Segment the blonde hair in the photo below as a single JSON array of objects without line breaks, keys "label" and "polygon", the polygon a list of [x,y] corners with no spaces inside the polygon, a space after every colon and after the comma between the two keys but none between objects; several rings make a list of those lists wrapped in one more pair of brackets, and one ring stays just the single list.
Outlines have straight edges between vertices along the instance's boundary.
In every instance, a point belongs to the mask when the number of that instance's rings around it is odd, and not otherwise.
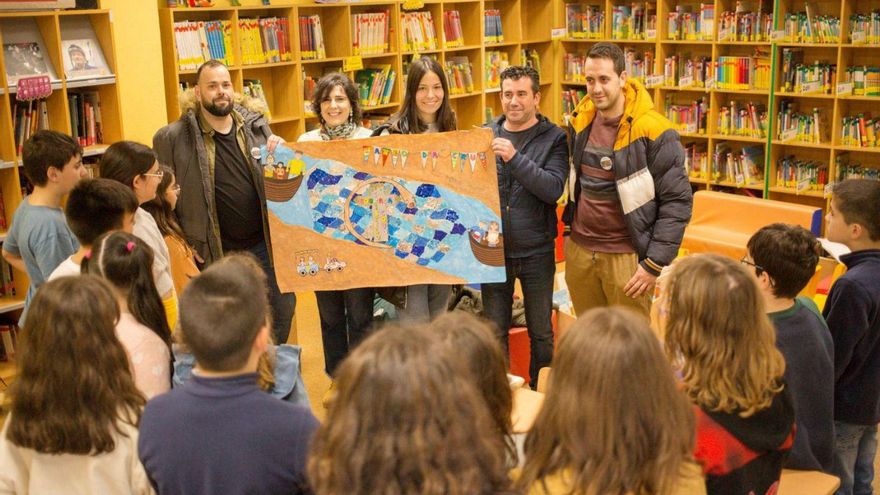
[{"label": "blonde hair", "polygon": [[553,374],[543,406],[526,440],[525,447],[526,462],[518,486],[525,491],[549,476],[562,475],[572,494],[597,495],[629,493],[659,495],[671,493],[693,451],[695,431],[692,407],[676,385],[673,370],[666,359],[660,343],[643,318],[623,308],[601,308],[587,311],[560,340],[553,363]]},{"label": "blonde hair", "polygon": [[764,302],[754,277],[739,262],[716,255],[705,254],[686,257],[674,266],[670,277],[669,306],[665,343],[667,352],[673,362],[680,361],[685,389],[690,399],[702,408],[709,411],[738,412],[741,417],[747,417],[770,406],[775,395],[781,392],[785,361],[775,344],[775,329],[766,314]]}]

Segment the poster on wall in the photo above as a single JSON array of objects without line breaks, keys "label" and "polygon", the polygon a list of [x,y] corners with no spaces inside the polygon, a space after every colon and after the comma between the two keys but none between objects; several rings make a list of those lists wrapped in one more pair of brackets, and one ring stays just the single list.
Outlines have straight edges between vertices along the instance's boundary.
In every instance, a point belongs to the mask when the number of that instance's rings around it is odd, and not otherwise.
[{"label": "poster on wall", "polygon": [[273,254],[279,286],[283,292],[409,285],[424,283],[454,284],[500,282],[506,279],[496,168],[490,145],[493,136],[489,128],[438,134],[396,135],[348,141],[290,143],[278,147],[272,155],[264,148],[260,149],[269,216]]}]

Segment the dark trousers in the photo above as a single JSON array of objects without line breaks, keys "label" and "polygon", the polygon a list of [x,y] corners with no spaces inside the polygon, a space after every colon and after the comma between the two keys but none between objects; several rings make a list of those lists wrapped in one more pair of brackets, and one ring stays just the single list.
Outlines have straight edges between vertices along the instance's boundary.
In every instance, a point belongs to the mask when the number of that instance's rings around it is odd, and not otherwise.
[{"label": "dark trousers", "polygon": [[338,366],[347,355],[368,333],[372,324],[374,291],[372,288],[360,288],[356,289],[327,291],[316,291],[317,304],[319,312],[326,372],[329,376],[333,377]]},{"label": "dark trousers", "polygon": [[267,277],[268,293],[273,325],[272,330],[276,345],[287,343],[296,305],[296,297],[294,293],[282,294],[279,289],[273,266],[271,262],[265,241],[262,241],[247,250],[257,257]]},{"label": "dark trousers", "polygon": [[527,327],[530,343],[530,364],[529,371],[531,387],[536,388],[538,372],[542,367],[550,366],[553,352],[553,334],[551,321],[553,286],[555,271],[555,260],[553,251],[522,258],[505,258],[507,281],[502,283],[482,284],[481,289],[485,316],[494,323],[497,336],[502,344],[505,356],[509,356],[508,336],[511,325],[514,288],[515,280],[519,279],[522,287]]}]

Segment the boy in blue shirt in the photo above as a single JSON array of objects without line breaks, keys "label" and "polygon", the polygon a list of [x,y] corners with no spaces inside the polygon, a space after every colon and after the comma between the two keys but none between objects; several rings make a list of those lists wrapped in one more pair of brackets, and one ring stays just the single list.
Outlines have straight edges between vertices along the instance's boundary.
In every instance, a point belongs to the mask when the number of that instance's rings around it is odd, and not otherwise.
[{"label": "boy in blue shirt", "polygon": [[776,330],[776,344],[786,361],[784,379],[793,401],[796,415],[796,432],[793,446],[784,464],[784,468],[830,472],[832,468],[834,448],[834,376],[833,343],[828,327],[812,300],[797,296],[814,274],[819,260],[820,245],[812,233],[800,226],[775,223],[762,228],[749,239],[747,246],[748,254],[742,261],[753,268],[766,305],[766,310]]},{"label": "boy in blue shirt", "polygon": [[61,206],[63,199],[88,172],[82,163],[82,148],[72,137],[55,131],[42,130],[37,132],[24,144],[22,156],[22,171],[34,187],[33,192],[24,199],[14,213],[12,224],[2,248],[3,257],[10,265],[28,274],[30,281],[19,326],[24,323],[30,301],[38,288],[44,283],[55,268],[76,251],[79,246],[75,237],[67,226]]},{"label": "boy in blue shirt", "polygon": [[877,448],[877,425],[880,420],[880,182],[861,179],[849,179],[834,186],[830,210],[826,217],[826,235],[829,240],[845,244],[852,251],[839,259],[849,270],[831,287],[823,314],[831,332],[834,344],[835,374],[835,397],[834,412],[836,440],[834,474],[842,478],[838,495],[863,495],[872,493],[873,463]]}]

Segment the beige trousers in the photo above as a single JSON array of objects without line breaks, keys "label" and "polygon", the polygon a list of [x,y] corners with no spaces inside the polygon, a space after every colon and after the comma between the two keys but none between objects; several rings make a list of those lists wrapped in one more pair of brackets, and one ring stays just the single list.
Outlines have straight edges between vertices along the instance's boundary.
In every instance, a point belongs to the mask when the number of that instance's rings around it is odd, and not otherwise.
[{"label": "beige trousers", "polygon": [[584,249],[569,238],[565,242],[565,278],[576,314],[580,315],[592,308],[618,305],[630,308],[648,318],[651,304],[650,298],[653,291],[649,291],[635,299],[627,296],[623,289],[638,267],[638,258],[636,253],[603,253]]}]

